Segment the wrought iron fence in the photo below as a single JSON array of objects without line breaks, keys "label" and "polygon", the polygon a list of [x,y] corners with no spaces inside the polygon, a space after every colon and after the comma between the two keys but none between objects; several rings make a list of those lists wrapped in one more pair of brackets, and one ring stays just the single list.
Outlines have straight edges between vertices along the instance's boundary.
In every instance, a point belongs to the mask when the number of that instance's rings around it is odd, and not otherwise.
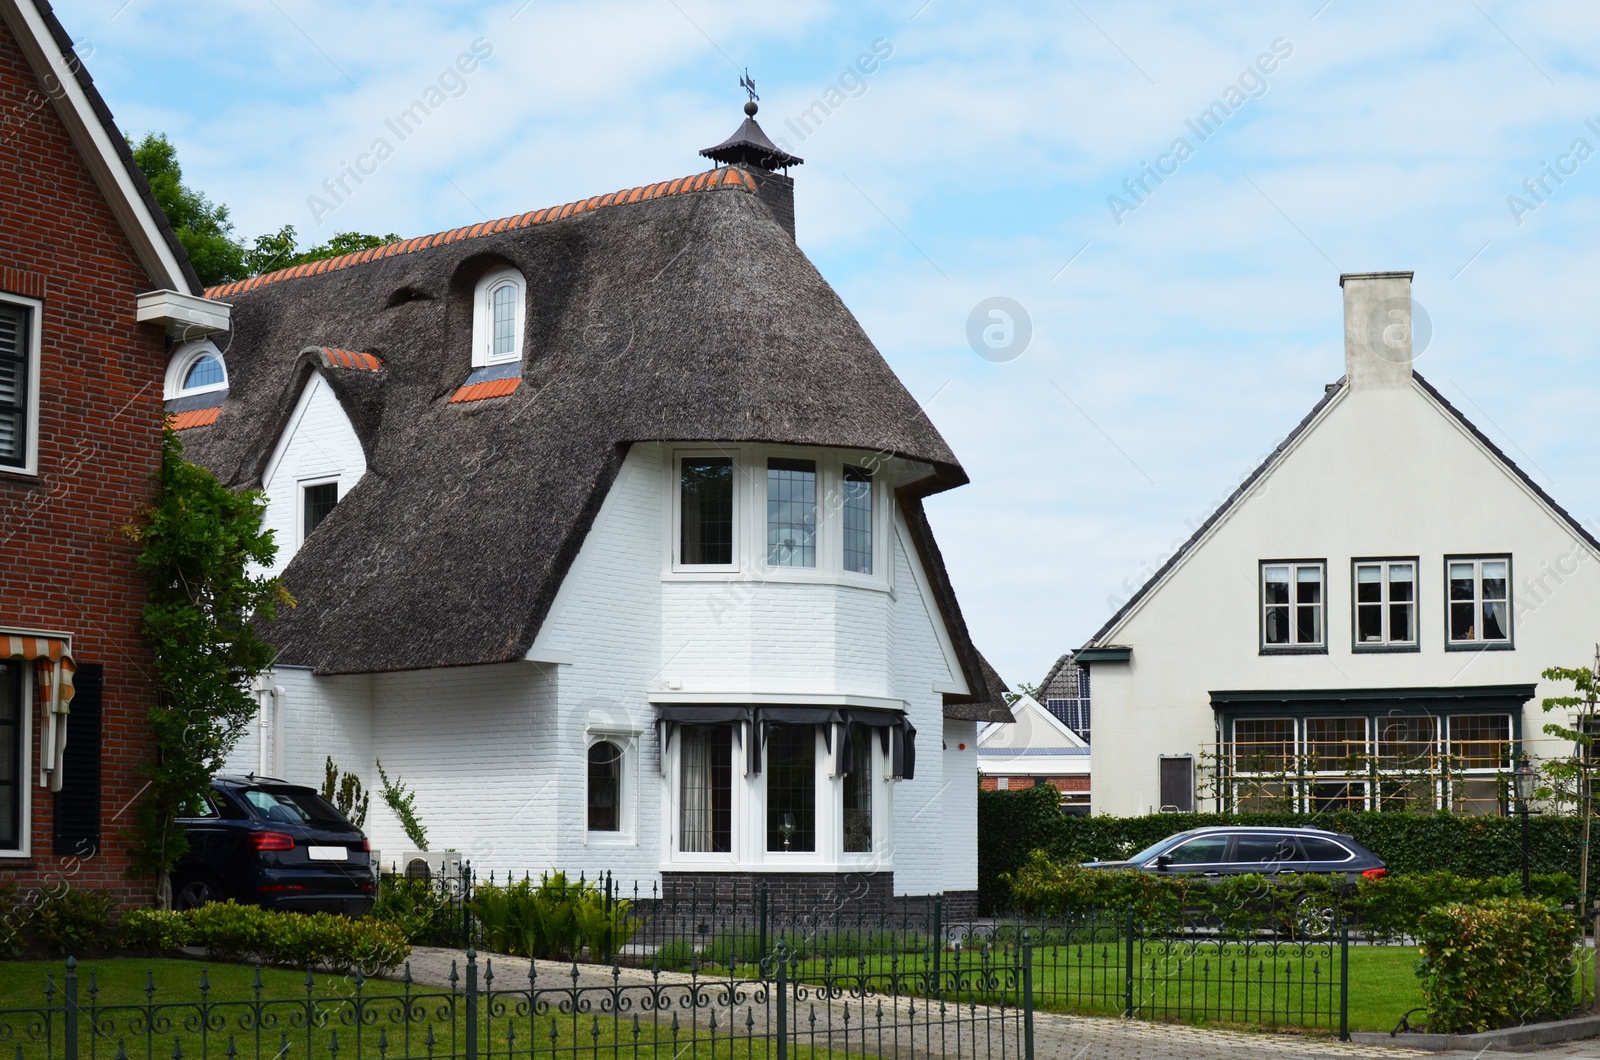
[{"label": "wrought iron fence", "polygon": [[791,952],[781,945],[747,977],[577,964],[558,976],[530,961],[525,973],[506,974],[469,949],[442,987],[416,983],[408,963],[400,981],[305,974],[302,988],[286,993],[258,969],[247,988],[222,990],[201,969],[192,988],[170,998],[149,972],[143,1001],[104,998],[95,971],[68,959],[60,982],[48,975],[37,1007],[0,1010],[0,1047],[12,1045],[17,1060],[338,1060],[464,1060],[647,1057],[704,1058],[963,1055],[1033,1058],[1028,950],[971,950],[931,962],[901,962],[897,954],[862,959],[851,968]]}]

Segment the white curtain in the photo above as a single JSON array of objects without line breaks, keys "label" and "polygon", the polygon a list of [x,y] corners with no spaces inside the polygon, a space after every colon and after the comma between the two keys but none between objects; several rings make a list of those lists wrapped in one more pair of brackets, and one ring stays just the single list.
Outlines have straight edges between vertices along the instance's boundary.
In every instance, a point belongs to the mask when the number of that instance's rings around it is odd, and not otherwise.
[{"label": "white curtain", "polygon": [[680,755],[682,802],[681,849],[686,852],[708,852],[713,850],[713,813],[711,749],[708,730],[697,727],[684,727],[680,735]]}]

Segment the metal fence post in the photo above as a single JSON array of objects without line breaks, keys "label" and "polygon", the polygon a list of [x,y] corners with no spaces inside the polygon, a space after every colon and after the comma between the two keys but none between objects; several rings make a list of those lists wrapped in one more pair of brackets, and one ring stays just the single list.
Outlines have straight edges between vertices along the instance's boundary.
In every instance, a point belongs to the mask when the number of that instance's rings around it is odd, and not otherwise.
[{"label": "metal fence post", "polygon": [[932,939],[933,961],[933,970],[936,983],[939,978],[941,970],[941,960],[944,940],[942,910],[942,896],[936,895],[933,899],[933,935]]},{"label": "metal fence post", "polygon": [[79,1017],[77,963],[75,958],[69,956],[65,964],[64,1060],[78,1060],[79,1052]]},{"label": "metal fence post", "polygon": [[758,904],[759,908],[759,953],[762,960],[770,956],[768,946],[768,891],[766,882],[762,881],[760,885]]},{"label": "metal fence post", "polygon": [[777,969],[776,992],[777,1052],[777,1060],[788,1060],[787,978],[786,961],[788,956],[781,951],[776,958]]},{"label": "metal fence post", "polygon": [[470,949],[472,945],[471,930],[471,918],[469,910],[469,904],[471,899],[472,867],[470,860],[463,862],[460,874],[459,885],[457,889],[462,927],[462,942],[463,948]]},{"label": "metal fence post", "polygon": [[1124,1016],[1131,1019],[1134,1013],[1135,997],[1135,912],[1130,909],[1126,917],[1125,948],[1125,1001]]},{"label": "metal fence post", "polygon": [[478,1052],[478,977],[475,951],[469,947],[466,952],[467,964],[466,987],[466,1060],[477,1060]]},{"label": "metal fence post", "polygon": [[1349,989],[1348,977],[1349,973],[1349,932],[1347,923],[1341,923],[1339,1022],[1339,1040],[1349,1042],[1348,1011]]},{"label": "metal fence post", "polygon": [[1024,1052],[1023,1060],[1034,1060],[1034,1044],[1032,952],[1031,942],[1025,935],[1022,944],[1022,973]]}]

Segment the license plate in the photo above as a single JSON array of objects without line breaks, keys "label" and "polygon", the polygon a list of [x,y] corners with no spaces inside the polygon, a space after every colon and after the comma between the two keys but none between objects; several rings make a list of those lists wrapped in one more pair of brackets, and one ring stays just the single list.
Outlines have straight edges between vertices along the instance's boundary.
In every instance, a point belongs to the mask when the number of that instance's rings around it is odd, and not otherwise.
[{"label": "license plate", "polygon": [[344,861],[348,859],[348,848],[341,846],[309,846],[308,851],[310,859],[317,861]]}]

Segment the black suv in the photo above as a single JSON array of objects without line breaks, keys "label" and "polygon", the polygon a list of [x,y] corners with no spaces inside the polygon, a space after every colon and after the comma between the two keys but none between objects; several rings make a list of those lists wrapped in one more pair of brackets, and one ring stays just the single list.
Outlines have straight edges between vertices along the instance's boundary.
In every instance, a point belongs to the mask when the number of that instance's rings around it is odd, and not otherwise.
[{"label": "black suv", "polygon": [[367,837],[313,789],[263,777],[218,776],[199,805],[177,822],[186,832],[190,848],[173,873],[174,905],[181,910],[228,899],[278,910],[364,914],[374,903],[375,883]]},{"label": "black suv", "polygon": [[1133,869],[1158,873],[1179,873],[1213,878],[1249,873],[1284,876],[1309,875],[1343,876],[1349,885],[1359,878],[1381,878],[1388,873],[1384,862],[1347,835],[1313,828],[1290,828],[1213,826],[1186,831],[1167,837],[1123,861],[1086,863],[1084,867]]}]

